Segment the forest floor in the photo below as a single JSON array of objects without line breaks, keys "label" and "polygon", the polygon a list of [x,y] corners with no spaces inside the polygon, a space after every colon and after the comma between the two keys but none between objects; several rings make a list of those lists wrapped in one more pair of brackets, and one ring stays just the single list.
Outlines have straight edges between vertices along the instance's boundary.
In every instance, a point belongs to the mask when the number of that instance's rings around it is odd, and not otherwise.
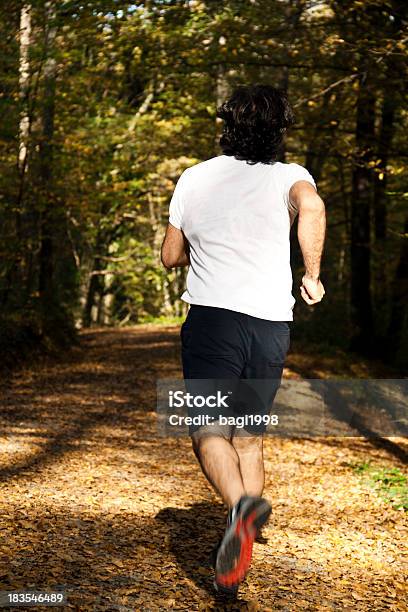
[{"label": "forest floor", "polygon": [[[56,359],[51,359],[20,369],[1,382],[0,511],[0,590],[24,589],[41,590],[66,589],[68,609],[142,611],[180,610],[363,611],[405,610],[404,583],[407,570],[407,514],[383,499],[378,490],[367,485],[352,466],[370,461],[375,465],[403,469],[404,439],[397,439],[388,447],[363,438],[265,439],[266,494],[274,510],[261,543],[255,543],[252,566],[235,605],[215,600],[208,555],[225,526],[225,510],[201,474],[187,438],[159,437],[155,413],[155,379],[181,377],[178,327],[146,325],[131,328],[83,330],[80,345]],[[334,374],[378,377],[377,366],[351,360],[339,354],[322,358],[312,350],[307,353],[294,347],[288,358],[285,377],[326,377]]]}]

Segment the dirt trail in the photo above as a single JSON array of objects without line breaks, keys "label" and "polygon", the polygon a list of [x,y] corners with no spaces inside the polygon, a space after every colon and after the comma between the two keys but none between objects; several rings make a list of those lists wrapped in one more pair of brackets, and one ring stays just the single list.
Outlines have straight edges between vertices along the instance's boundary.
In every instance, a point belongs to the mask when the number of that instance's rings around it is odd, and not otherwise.
[{"label": "dirt trail", "polygon": [[[407,516],[382,500],[375,491],[366,487],[348,464],[366,460],[401,467],[401,460],[389,451],[361,439],[294,440],[270,438],[266,442],[267,496],[273,503],[273,516],[264,534],[267,542],[256,544],[251,572],[240,590],[240,602],[230,607],[214,600],[208,555],[224,526],[225,511],[201,475],[187,439],[158,438],[156,431],[155,410],[155,379],[180,376],[177,327],[144,326],[120,330],[98,330],[82,333],[82,345],[56,361],[20,371],[2,382],[0,468],[1,491],[0,508],[0,590],[66,588],[69,610],[258,610],[363,611],[406,610],[403,593],[407,564]],[[301,368],[311,360],[293,351],[285,376],[311,375]]]}]

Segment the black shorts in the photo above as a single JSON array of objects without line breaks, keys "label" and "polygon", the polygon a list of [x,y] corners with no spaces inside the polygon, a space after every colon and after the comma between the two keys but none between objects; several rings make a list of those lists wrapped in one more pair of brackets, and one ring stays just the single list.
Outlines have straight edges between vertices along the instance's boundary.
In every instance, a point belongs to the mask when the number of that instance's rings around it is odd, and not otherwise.
[{"label": "black shorts", "polygon": [[[270,321],[222,308],[197,305],[191,305],[186,319],[181,328],[183,374],[187,387],[195,394],[203,391],[209,393],[216,388],[232,395],[233,401],[230,407],[236,415],[243,416],[248,415],[249,420],[244,429],[251,434],[262,433],[266,429],[267,420],[263,419],[261,423],[250,420],[249,415],[269,415],[273,401],[280,384],[285,360],[290,341],[290,321]],[[192,425],[190,429],[190,434],[199,429],[199,425]],[[197,412],[193,407],[189,412],[189,416],[196,416]],[[215,415],[219,407],[215,407],[210,414]]]}]

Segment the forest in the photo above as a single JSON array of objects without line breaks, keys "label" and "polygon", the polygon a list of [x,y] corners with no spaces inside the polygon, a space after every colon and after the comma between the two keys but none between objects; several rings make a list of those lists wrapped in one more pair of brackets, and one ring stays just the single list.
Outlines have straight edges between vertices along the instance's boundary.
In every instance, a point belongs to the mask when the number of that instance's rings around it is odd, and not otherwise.
[{"label": "forest", "polygon": [[221,153],[219,146],[222,124],[215,111],[237,84],[266,83],[286,89],[297,120],[287,135],[281,161],[301,163],[310,171],[326,204],[328,223],[322,275],[327,297],[316,309],[300,303],[298,287],[304,267],[293,227],[292,255],[297,333],[300,337],[379,359],[401,371],[408,363],[408,229],[406,163],[408,153],[406,96],[407,56],[406,4],[399,0],[228,0],[149,0],[137,4],[112,0],[21,1],[5,0],[1,3],[0,72],[1,89],[0,160],[0,345],[3,353],[22,352],[34,344],[68,346],[74,343],[79,329],[94,326],[126,326],[149,321],[181,321],[187,310],[180,300],[186,270],[165,271],[160,262],[160,247],[168,217],[168,204],[178,178],[185,168]]}]

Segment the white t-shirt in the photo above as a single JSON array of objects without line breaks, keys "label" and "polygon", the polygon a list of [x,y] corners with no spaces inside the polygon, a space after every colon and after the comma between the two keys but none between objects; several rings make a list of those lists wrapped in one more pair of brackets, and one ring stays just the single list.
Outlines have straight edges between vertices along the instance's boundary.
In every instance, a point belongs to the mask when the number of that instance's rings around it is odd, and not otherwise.
[{"label": "white t-shirt", "polygon": [[291,222],[289,212],[289,190],[297,180],[306,180],[316,187],[316,183],[310,173],[299,164],[276,162],[272,165],[260,164],[250,165],[231,156],[220,155],[186,168],[179,178],[172,196],[169,208],[169,222],[184,233],[190,245],[190,261],[185,290],[180,299],[188,303],[225,308],[267,320],[292,321],[295,300],[292,294],[292,277],[290,265],[290,246],[289,237]]}]

